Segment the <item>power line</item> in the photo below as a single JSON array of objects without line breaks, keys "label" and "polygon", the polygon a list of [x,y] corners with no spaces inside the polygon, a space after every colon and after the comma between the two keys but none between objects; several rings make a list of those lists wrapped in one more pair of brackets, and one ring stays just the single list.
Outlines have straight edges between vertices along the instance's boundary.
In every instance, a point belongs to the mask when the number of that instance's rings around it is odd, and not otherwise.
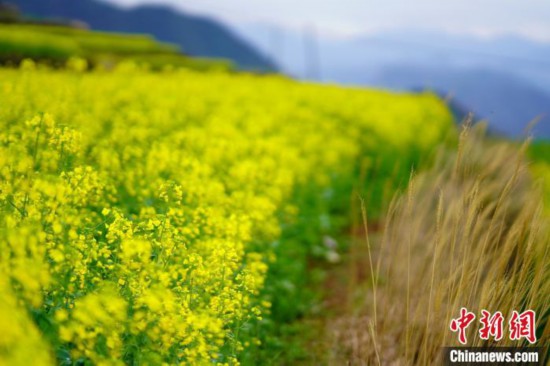
[{"label": "power line", "polygon": [[303,36],[304,46],[305,68],[305,78],[312,80],[322,80],[320,57],[317,32],[315,26],[308,26],[304,28]]}]

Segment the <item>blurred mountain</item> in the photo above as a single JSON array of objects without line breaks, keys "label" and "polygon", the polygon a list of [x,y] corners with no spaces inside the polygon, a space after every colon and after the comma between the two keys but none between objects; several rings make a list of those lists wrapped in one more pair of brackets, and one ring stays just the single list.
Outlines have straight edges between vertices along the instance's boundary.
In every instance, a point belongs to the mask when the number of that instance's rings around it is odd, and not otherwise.
[{"label": "blurred mountain", "polygon": [[515,137],[522,137],[528,124],[535,119],[540,119],[531,132],[536,138],[550,138],[550,96],[539,88],[516,77],[496,71],[484,69],[464,69],[434,68],[406,65],[393,65],[384,67],[373,81],[373,85],[379,85],[396,90],[412,90],[422,88],[437,91],[446,90],[445,98],[452,101],[452,105],[461,107],[462,115],[466,107],[467,112],[472,112],[477,119],[484,119],[488,121],[490,129],[495,133]]},{"label": "blurred mountain", "polygon": [[8,0],[18,7],[23,14],[34,17],[43,18],[54,18],[64,20],[76,20],[86,22],[92,29],[118,32],[151,34],[161,41],[173,43],[179,45],[184,53],[196,56],[228,59],[234,61],[239,68],[260,71],[272,71],[276,69],[275,64],[252,46],[219,22],[208,18],[185,14],[166,6],[146,5],[125,9],[103,2],[92,0]]},{"label": "blurred mountain", "polygon": [[[371,86],[396,90],[432,89],[444,95],[452,94],[452,102],[463,110],[474,112],[479,119],[487,119],[492,130],[513,137],[521,137],[526,126],[534,117],[550,113],[550,44],[512,36],[491,38],[413,31],[399,31],[352,37],[338,37],[320,34],[316,36],[309,29],[295,30],[257,24],[237,25],[238,32],[276,61],[284,71],[297,77],[311,78],[312,73],[307,71],[312,57],[320,70],[315,78],[319,81]],[[550,115],[540,121],[534,132],[536,138],[550,138]],[[316,53],[310,52],[311,44],[316,45]]]}]

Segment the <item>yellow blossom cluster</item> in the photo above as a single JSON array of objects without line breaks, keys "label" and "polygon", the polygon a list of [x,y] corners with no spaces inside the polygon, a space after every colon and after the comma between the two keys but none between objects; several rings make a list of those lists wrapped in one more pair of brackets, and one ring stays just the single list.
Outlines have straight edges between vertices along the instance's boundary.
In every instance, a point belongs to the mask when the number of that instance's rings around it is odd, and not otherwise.
[{"label": "yellow blossom cluster", "polygon": [[[371,156],[381,148],[396,160],[411,152],[433,147],[447,131],[452,120],[445,106],[433,94],[401,95],[364,90],[303,84],[275,76],[200,74],[182,70],[154,73],[132,70],[88,73],[28,67],[0,70],[0,313],[0,364],[49,364],[56,358],[64,363],[105,364],[237,364],[245,345],[260,343],[246,325],[268,315],[270,303],[261,297],[268,268],[276,261],[270,244],[280,237],[283,218],[300,214],[292,197],[300,186],[328,187],[336,177],[352,177],[359,156]],[[380,175],[389,174],[376,166]]]}]

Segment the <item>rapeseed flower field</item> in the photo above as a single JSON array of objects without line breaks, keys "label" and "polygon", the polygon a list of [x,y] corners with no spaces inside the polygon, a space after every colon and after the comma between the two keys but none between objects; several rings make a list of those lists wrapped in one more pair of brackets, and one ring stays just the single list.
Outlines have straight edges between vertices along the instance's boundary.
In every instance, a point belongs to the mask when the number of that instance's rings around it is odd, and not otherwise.
[{"label": "rapeseed flower field", "polygon": [[[274,296],[264,291],[268,271],[291,264],[304,267],[308,264],[276,249],[286,228],[296,223],[305,211],[323,215],[321,203],[343,184],[350,187],[360,165],[368,171],[366,184],[375,202],[397,170],[408,176],[412,164],[421,161],[452,129],[452,118],[444,103],[431,94],[412,95],[299,83],[279,76],[195,72],[178,70],[155,73],[142,70],[131,64],[122,64],[113,71],[81,72],[82,67],[55,71],[26,61],[21,69],[0,69],[0,325],[0,365],[79,364],[109,365],[206,364],[239,364],[248,347],[261,347],[256,325],[269,320]],[[307,194],[316,200],[299,199]]]}]

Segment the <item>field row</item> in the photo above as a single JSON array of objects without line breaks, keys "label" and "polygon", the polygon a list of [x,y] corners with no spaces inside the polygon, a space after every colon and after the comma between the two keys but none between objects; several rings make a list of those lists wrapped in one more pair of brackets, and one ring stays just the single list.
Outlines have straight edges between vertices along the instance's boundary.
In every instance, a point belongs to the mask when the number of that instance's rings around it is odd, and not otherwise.
[{"label": "field row", "polygon": [[[261,347],[257,331],[282,309],[276,306],[278,295],[291,301],[297,295],[291,274],[306,268],[306,259],[279,249],[290,244],[280,233],[300,225],[290,243],[305,246],[308,253],[323,251],[319,234],[336,224],[330,221],[331,202],[349,194],[358,174],[366,178],[373,215],[379,210],[383,195],[408,177],[411,169],[451,131],[451,116],[443,103],[431,94],[406,95],[303,84],[276,77],[178,72],[158,74],[131,71],[83,73],[65,71],[4,69],[0,71],[0,289],[0,321],[6,332],[0,341],[0,363],[21,364],[83,361],[92,364],[239,363],[245,348]],[[268,271],[279,274],[268,287],[265,283]],[[268,288],[285,289],[275,296]]]}]

